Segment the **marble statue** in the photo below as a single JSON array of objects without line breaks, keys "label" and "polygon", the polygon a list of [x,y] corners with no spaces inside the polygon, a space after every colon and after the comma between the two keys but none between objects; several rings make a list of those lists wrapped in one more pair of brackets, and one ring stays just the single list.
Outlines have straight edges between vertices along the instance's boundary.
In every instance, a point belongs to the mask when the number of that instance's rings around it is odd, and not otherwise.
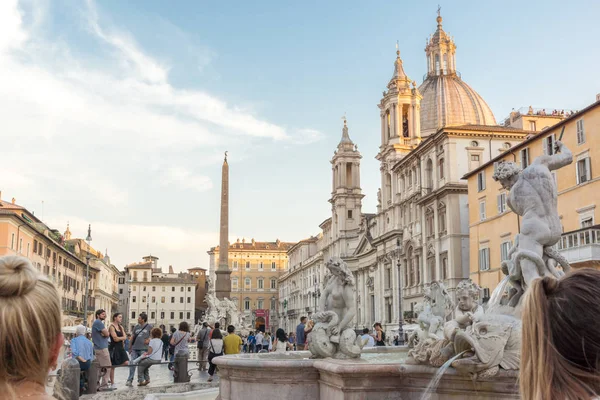
[{"label": "marble statue", "polygon": [[424,301],[421,306],[422,310],[419,314],[417,320],[420,326],[413,333],[409,339],[409,345],[414,347],[408,351],[408,358],[406,362],[409,364],[430,364],[434,366],[439,366],[443,364],[442,358],[448,356],[440,354],[441,350],[449,344],[448,340],[444,339],[444,324],[448,316],[452,314],[453,304],[451,298],[442,282],[435,281],[425,286],[424,295]]},{"label": "marble statue", "polygon": [[309,348],[314,358],[323,358],[327,357],[340,358],[359,358],[364,344],[359,336],[357,336],[350,323],[356,314],[354,296],[355,285],[354,278],[344,261],[337,257],[333,257],[325,264],[330,274],[325,282],[324,290],[320,299],[319,311],[312,316],[315,324],[307,339]]},{"label": "marble statue", "polygon": [[518,370],[520,362],[521,336],[521,320],[513,315],[494,314],[484,314],[476,318],[473,324],[464,331],[457,332],[454,339],[454,346],[456,353],[466,352],[451,364],[459,373],[471,375],[475,380],[482,380],[494,377],[501,368],[509,370]]},{"label": "marble statue", "polygon": [[453,319],[445,323],[444,328],[444,337],[452,342],[457,332],[461,330],[465,330],[468,326],[472,325],[473,321],[484,314],[483,307],[477,303],[481,288],[470,279],[460,281],[455,291],[456,295],[457,303],[454,313]]},{"label": "marble statue", "polygon": [[554,145],[554,155],[543,155],[537,158],[522,171],[514,162],[500,162],[493,176],[494,180],[499,181],[504,188],[510,191],[506,204],[518,215],[522,217],[519,234],[516,235],[513,246],[509,252],[509,260],[504,261],[501,265],[502,271],[509,276],[514,289],[510,295],[509,306],[516,306],[525,290],[533,279],[545,276],[561,277],[564,273],[556,268],[558,262],[566,272],[570,269],[567,260],[551,247],[561,238],[562,228],[557,209],[557,191],[556,184],[551,172],[572,163],[573,158],[570,150],[561,141],[556,141]]}]

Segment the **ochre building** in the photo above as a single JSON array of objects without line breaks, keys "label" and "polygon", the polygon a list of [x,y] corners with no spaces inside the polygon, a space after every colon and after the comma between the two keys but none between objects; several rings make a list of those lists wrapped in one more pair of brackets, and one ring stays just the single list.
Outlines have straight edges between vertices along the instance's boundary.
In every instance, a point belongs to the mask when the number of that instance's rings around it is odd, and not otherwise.
[{"label": "ochre building", "polygon": [[[517,162],[523,169],[542,154],[552,154],[554,150],[554,142],[560,138],[561,129],[565,128],[562,141],[573,154],[573,163],[553,172],[557,183],[558,197],[558,209],[564,233],[556,247],[568,260],[573,267],[598,267],[600,263],[600,225],[596,223],[600,215],[597,207],[600,197],[600,101],[597,101],[586,108],[567,117],[549,128],[530,137],[465,175],[468,182],[469,228],[470,252],[470,277],[484,288],[486,294],[493,290],[503,277],[500,267],[501,261],[505,259],[516,235],[519,231],[520,217],[511,211],[506,204],[507,192],[492,177],[496,163],[503,161]],[[534,118],[525,114],[522,119]]]}]

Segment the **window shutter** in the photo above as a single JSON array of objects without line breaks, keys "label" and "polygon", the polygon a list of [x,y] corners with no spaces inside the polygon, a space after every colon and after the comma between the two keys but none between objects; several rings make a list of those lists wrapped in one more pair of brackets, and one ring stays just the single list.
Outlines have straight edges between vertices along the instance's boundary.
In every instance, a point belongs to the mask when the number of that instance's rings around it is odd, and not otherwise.
[{"label": "window shutter", "polygon": [[585,158],[585,163],[586,175],[587,181],[590,181],[592,178],[591,168],[590,157],[586,157],[588,158]]},{"label": "window shutter", "polygon": [[548,154],[547,150],[548,146],[547,147],[549,137],[547,137],[543,139],[543,154],[546,155]]},{"label": "window shutter", "polygon": [[578,160],[576,163],[576,180],[577,184],[579,184],[581,183],[580,176],[580,163]]},{"label": "window shutter", "polygon": [[498,195],[497,198],[497,208],[498,214],[501,214],[502,212],[502,195]]}]

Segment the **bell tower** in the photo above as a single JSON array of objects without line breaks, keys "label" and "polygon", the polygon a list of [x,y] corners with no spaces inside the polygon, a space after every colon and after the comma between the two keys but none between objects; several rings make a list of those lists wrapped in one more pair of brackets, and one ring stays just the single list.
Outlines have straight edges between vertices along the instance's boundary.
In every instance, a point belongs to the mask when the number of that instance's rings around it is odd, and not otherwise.
[{"label": "bell tower", "polygon": [[397,47],[393,76],[387,85],[387,90],[383,91],[383,96],[379,104],[381,124],[381,145],[376,159],[380,161],[380,167],[382,183],[382,193],[381,206],[385,211],[392,202],[392,167],[395,162],[411,151],[421,142],[420,125],[420,104],[422,97],[414,82],[405,73],[399,51]]},{"label": "bell tower", "polygon": [[329,201],[332,205],[332,230],[335,236],[341,238],[350,236],[354,236],[354,233],[358,234],[358,230],[361,219],[361,201],[364,196],[360,186],[360,161],[362,157],[357,147],[352,141],[349,136],[347,122],[344,116],[344,125],[342,131],[342,137],[331,161],[332,167],[332,195]]}]

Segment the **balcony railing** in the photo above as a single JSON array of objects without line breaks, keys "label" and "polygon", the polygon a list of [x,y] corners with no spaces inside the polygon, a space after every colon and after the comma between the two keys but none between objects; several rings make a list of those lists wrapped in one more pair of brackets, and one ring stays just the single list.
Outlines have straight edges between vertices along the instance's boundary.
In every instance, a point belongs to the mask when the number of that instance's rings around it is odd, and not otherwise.
[{"label": "balcony railing", "polygon": [[557,244],[557,248],[561,253],[568,260],[570,264],[574,264],[586,262],[593,262],[600,263],[600,225],[597,225],[585,228],[575,231],[567,232],[563,234],[560,240]]}]

